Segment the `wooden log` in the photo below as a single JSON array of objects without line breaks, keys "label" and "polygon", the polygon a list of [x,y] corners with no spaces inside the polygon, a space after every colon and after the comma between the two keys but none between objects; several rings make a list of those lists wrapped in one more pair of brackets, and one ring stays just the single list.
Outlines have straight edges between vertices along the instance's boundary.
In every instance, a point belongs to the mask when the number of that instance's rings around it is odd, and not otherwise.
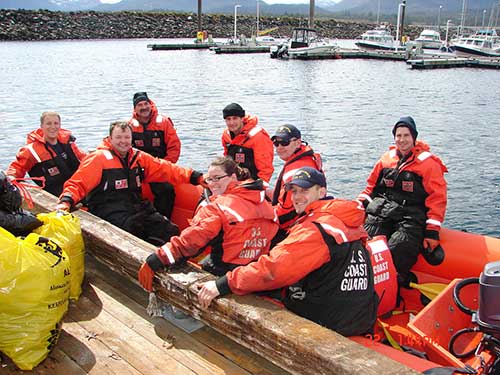
[{"label": "wooden log", "polygon": [[[155,278],[154,287],[161,298],[189,313],[211,327],[293,374],[405,374],[418,374],[414,370],[377,353],[309,320],[300,317],[268,301],[253,295],[245,296],[230,296],[214,300],[208,310],[201,310],[197,300],[195,283],[216,278],[187,264],[165,272],[158,273]],[[73,213],[80,218],[87,251],[111,269],[136,281],[138,269],[146,257],[155,250],[153,246],[87,212],[79,211]],[[36,205],[35,212],[54,210],[57,198],[43,191],[31,189],[31,195]]]}]

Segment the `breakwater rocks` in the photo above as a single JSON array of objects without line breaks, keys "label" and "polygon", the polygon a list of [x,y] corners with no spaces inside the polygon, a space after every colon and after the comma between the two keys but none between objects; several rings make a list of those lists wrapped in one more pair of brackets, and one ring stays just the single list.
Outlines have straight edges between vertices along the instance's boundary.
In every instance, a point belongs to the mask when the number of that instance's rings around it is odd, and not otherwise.
[{"label": "breakwater rocks", "polygon": [[[192,13],[142,12],[117,12],[111,13],[87,11],[83,12],[56,12],[44,10],[35,11],[21,10],[0,10],[0,40],[52,40],[75,39],[110,39],[133,38],[195,38],[197,30],[197,15]],[[314,24],[320,36],[324,37],[342,39],[353,39],[358,37],[367,29],[375,27],[375,24],[341,21],[331,19],[317,18]],[[215,38],[228,38],[233,36],[234,20],[233,15],[211,14],[203,14],[202,19],[202,28]],[[281,16],[283,17],[260,17],[260,30],[278,28],[269,35],[284,37],[290,36],[292,28],[300,26],[307,26],[307,19],[295,17]],[[238,28],[238,34],[244,34],[248,37],[254,33],[256,28],[256,16],[239,15],[237,20]],[[423,28],[412,25],[405,27],[405,34],[414,39]]]}]

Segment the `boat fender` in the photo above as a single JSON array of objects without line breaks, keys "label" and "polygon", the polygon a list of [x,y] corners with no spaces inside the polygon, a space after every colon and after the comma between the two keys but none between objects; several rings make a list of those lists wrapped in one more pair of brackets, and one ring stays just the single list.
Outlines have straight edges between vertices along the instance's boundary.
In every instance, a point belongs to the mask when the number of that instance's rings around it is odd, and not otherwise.
[{"label": "boat fender", "polygon": [[445,257],[445,253],[441,245],[438,245],[433,251],[429,248],[425,248],[422,250],[422,254],[424,258],[427,262],[428,263],[433,266],[437,266],[441,264],[444,261]]}]

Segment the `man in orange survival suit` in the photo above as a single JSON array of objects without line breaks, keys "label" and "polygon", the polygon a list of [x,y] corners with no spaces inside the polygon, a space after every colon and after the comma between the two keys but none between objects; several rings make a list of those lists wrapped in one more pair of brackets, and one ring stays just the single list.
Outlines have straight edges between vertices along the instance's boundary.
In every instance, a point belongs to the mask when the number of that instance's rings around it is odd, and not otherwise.
[{"label": "man in orange survival suit", "polygon": [[[27,145],[22,147],[18,152],[16,156],[16,160],[11,163],[6,172],[10,178],[24,178],[27,172],[31,177],[45,177],[45,185],[44,189],[54,195],[59,196],[62,191],[64,182],[73,174],[86,154],[78,148],[75,142],[75,138],[70,131],[61,128],[61,116],[56,112],[43,112],[40,119],[40,128],[35,130],[28,134],[27,141]],[[35,179],[36,184],[42,185],[43,184]]]},{"label": "man in orange survival suit", "polygon": [[285,288],[283,302],[288,309],[302,316],[347,336],[363,334],[371,331],[376,318],[378,299],[374,289],[373,274],[369,255],[362,242],[368,237],[362,226],[365,214],[363,208],[355,201],[347,201],[326,197],[326,178],[321,172],[311,167],[303,167],[298,170],[286,185],[292,196],[292,202],[299,216],[295,224],[291,225],[288,237],[273,248],[268,255],[263,255],[255,262],[239,267],[216,280],[199,284],[198,298],[202,307],[206,309],[215,297],[232,293],[243,295],[253,292]]},{"label": "man in orange survival suit", "polygon": [[222,142],[224,149],[224,155],[229,155],[242,167],[247,168],[254,179],[261,178],[264,182],[269,182],[274,171],[273,162],[274,153],[273,146],[268,133],[262,127],[258,126],[258,120],[256,116],[245,115],[245,111],[238,103],[232,103],[223,108],[223,116],[227,126],[222,135]]},{"label": "man in orange survival suit", "polygon": [[[156,105],[148,96],[146,92],[136,92],[133,97],[134,112],[132,117],[129,121],[133,131],[133,144],[135,148],[146,152],[156,157],[175,163],[178,161],[181,149],[181,143],[170,117],[159,114]],[[142,189],[144,197],[153,202],[156,209],[165,216],[170,217],[174,206],[175,192],[174,188],[170,183],[159,183],[143,184]]]},{"label": "man in orange survival suit", "polygon": [[434,250],[439,244],[439,231],[445,215],[447,200],[447,185],[443,175],[448,170],[438,157],[429,152],[430,148],[425,142],[416,139],[418,134],[415,122],[412,117],[406,116],[399,119],[394,126],[392,132],[395,142],[375,165],[367,180],[368,184],[358,198],[365,205],[367,214],[365,228],[370,236],[385,235],[388,239],[388,243],[398,275],[398,283],[402,286],[408,286],[410,275],[410,268],[415,264],[419,252],[424,248]]},{"label": "man in orange survival suit", "polygon": [[109,134],[95,152],[89,154],[72,177],[65,184],[56,209],[68,210],[84,198],[88,197],[87,204],[91,213],[155,245],[160,245],[179,233],[178,227],[156,211],[150,202],[141,199],[141,182],[163,182],[199,184],[203,179],[203,175],[199,172],[180,167],[167,161],[156,158],[142,151],[132,148],[132,130],[128,122],[118,121],[111,124]]},{"label": "man in orange survival suit", "polygon": [[306,141],[301,140],[301,132],[294,125],[286,124],[279,127],[271,139],[278,155],[285,163],[276,181],[272,201],[272,205],[276,207],[280,228],[283,234],[295,220],[297,215],[292,203],[291,194],[285,188],[285,184],[290,181],[296,171],[302,167],[308,166],[316,169],[322,172],[322,163],[321,156],[313,151]]}]

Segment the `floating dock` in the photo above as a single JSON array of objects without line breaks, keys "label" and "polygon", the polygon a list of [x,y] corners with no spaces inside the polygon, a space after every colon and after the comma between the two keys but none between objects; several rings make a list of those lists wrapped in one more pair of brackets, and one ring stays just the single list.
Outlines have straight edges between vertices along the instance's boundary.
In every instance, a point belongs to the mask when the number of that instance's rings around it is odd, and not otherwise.
[{"label": "floating dock", "polygon": [[500,69],[500,59],[487,59],[483,58],[479,59],[473,58],[435,58],[429,59],[424,58],[420,59],[411,59],[407,60],[407,64],[409,64],[412,69],[432,69],[455,68],[461,67],[474,68]]},{"label": "floating dock", "polygon": [[385,51],[367,51],[355,49],[338,49],[334,51],[320,54],[316,53],[310,55],[306,53],[298,55],[295,55],[288,57],[289,59],[304,60],[313,60],[336,59],[351,59],[355,58],[364,59],[372,59],[395,60],[402,61],[407,59],[405,52]]},{"label": "floating dock", "polygon": [[310,60],[335,59],[375,59],[382,60],[405,61],[410,65],[412,69],[428,69],[464,67],[473,68],[500,69],[500,58],[491,58],[483,57],[479,58],[473,57],[456,57],[448,53],[444,54],[435,53],[433,54],[416,53],[412,50],[406,51],[393,51],[373,50],[373,51],[353,49],[339,49],[333,52],[322,54],[307,55],[307,54],[288,57],[289,59]]},{"label": "floating dock", "polygon": [[216,43],[178,43],[176,44],[149,44],[148,43],[147,48],[153,50],[153,51],[160,50],[174,50],[197,49],[208,49],[216,46]]},{"label": "floating dock", "polygon": [[249,53],[270,53],[270,46],[262,45],[219,45],[209,48],[217,54],[228,54]]}]

